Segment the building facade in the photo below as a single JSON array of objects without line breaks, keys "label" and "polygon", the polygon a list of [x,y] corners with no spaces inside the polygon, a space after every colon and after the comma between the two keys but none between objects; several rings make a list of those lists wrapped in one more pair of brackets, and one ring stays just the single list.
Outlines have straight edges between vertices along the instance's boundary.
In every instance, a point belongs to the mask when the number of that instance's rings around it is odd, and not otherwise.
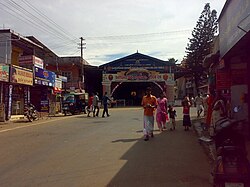
[{"label": "building facade", "polygon": [[246,120],[244,132],[249,136],[250,134],[249,119],[250,115],[250,96],[249,92],[250,86],[250,78],[249,74],[250,70],[250,32],[249,34],[250,26],[250,1],[246,0],[232,1],[234,0],[227,0],[223,8],[219,18],[219,40],[217,45],[219,50],[214,50],[204,61],[210,71],[209,82],[210,89],[213,89],[222,94],[227,101],[227,109],[230,117],[235,119]]},{"label": "building facade", "polygon": [[174,102],[174,95],[175,91],[174,88],[175,84],[173,71],[175,64],[148,56],[137,52],[136,53],[114,61],[108,63],[100,66],[103,71],[103,76],[102,80],[103,92],[107,92],[109,96],[113,97],[116,100],[123,100],[126,105],[140,105],[141,99],[145,93],[146,87],[150,86],[154,95],[159,96],[160,92],[165,92],[169,102]]}]

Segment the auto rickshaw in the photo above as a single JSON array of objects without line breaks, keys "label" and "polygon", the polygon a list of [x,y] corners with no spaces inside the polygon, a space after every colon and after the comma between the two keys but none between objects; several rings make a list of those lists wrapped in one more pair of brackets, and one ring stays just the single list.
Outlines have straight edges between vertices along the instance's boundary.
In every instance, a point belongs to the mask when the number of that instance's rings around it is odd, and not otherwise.
[{"label": "auto rickshaw", "polygon": [[85,109],[87,105],[88,101],[88,94],[86,93],[68,93],[70,94],[66,94],[63,99],[62,108],[64,115],[67,115],[69,113],[73,115],[75,114],[79,114],[83,112],[86,114],[86,110]]}]

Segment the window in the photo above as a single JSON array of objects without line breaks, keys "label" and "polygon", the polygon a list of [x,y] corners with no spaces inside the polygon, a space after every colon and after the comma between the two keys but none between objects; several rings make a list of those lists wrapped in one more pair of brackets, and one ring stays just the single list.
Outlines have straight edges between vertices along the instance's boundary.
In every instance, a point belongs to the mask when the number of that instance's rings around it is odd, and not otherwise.
[{"label": "window", "polygon": [[62,72],[62,76],[68,77],[67,78],[68,83],[69,82],[72,81],[72,72]]}]

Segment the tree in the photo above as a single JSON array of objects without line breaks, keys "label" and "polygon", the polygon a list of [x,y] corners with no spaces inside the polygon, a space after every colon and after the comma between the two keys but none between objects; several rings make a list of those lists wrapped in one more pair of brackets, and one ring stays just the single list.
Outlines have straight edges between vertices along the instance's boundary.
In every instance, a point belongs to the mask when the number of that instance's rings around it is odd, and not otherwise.
[{"label": "tree", "polygon": [[174,59],[176,58],[170,58],[169,57],[168,62],[175,64],[177,63],[175,62],[179,61]]},{"label": "tree", "polygon": [[204,58],[209,54],[210,54],[212,45],[213,39],[217,31],[218,25],[217,18],[217,14],[216,10],[210,10],[210,5],[208,2],[204,7],[204,9],[201,14],[201,15],[198,20],[196,26],[192,32],[192,38],[189,38],[189,44],[188,42],[186,49],[187,57],[187,65],[188,69],[192,72],[192,74],[196,88],[197,92],[198,91],[198,87],[202,85],[202,81],[207,78],[207,70],[203,68],[202,63]]},{"label": "tree", "polygon": [[172,64],[170,67],[170,72],[173,73],[171,72],[176,72],[176,62],[179,61],[174,58],[169,58],[168,61],[168,63]]}]

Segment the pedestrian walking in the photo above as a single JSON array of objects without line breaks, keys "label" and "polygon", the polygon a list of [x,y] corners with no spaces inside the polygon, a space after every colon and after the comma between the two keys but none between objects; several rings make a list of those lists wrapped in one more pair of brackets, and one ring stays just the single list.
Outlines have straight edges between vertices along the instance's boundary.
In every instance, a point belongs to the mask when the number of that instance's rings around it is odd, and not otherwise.
[{"label": "pedestrian walking", "polygon": [[164,130],[162,129],[166,129],[166,124],[168,116],[167,109],[167,98],[166,98],[164,93],[162,92],[161,91],[159,99],[158,97],[157,99],[157,103],[158,103],[156,111],[156,120],[158,127],[161,132]]},{"label": "pedestrian walking", "polygon": [[99,104],[98,106],[99,99],[98,92],[96,92],[93,98],[93,108],[94,106],[93,113],[94,118],[95,116],[98,117],[99,113]]},{"label": "pedestrian walking", "polygon": [[170,128],[171,132],[173,130],[175,130],[176,124],[175,117],[177,117],[176,110],[172,107],[174,106],[169,105],[168,108],[168,112],[170,120],[170,124],[172,124],[172,127]]},{"label": "pedestrian walking", "polygon": [[214,90],[210,90],[210,94],[209,92],[207,101],[208,107],[208,109],[206,119],[206,125],[208,129],[210,127],[212,114],[213,108],[213,104],[215,97],[215,92]]},{"label": "pedestrian walking", "polygon": [[203,99],[200,94],[201,93],[198,93],[194,100],[194,103],[196,107],[197,111],[197,117],[199,118],[201,114],[204,110],[204,106],[203,108],[204,104]]},{"label": "pedestrian walking", "polygon": [[[88,105],[87,110],[88,112],[87,117],[90,117],[90,113],[93,112],[93,97],[94,99],[93,94],[90,94],[88,101]],[[93,115],[94,117],[94,112]]]},{"label": "pedestrian walking", "polygon": [[156,97],[151,94],[151,88],[149,87],[148,86],[146,90],[146,94],[147,95],[143,96],[141,104],[143,106],[144,110],[143,128],[144,140],[147,141],[149,140],[149,136],[154,137],[153,133],[154,127],[154,113],[155,109],[157,106],[157,101]]},{"label": "pedestrian walking", "polygon": [[206,118],[208,110],[208,97],[209,97],[207,93],[205,93],[203,97],[204,113],[204,117]]},{"label": "pedestrian walking", "polygon": [[190,112],[190,108],[192,105],[191,101],[190,101],[188,96],[186,96],[182,102],[183,110],[183,125],[185,129],[183,130],[188,131],[190,126],[191,126]]},{"label": "pedestrian walking", "polygon": [[104,118],[105,116],[105,112],[108,118],[110,115],[108,111],[108,102],[111,102],[111,99],[107,96],[107,92],[106,91],[102,99],[102,103],[104,108],[103,111],[102,117]]}]

